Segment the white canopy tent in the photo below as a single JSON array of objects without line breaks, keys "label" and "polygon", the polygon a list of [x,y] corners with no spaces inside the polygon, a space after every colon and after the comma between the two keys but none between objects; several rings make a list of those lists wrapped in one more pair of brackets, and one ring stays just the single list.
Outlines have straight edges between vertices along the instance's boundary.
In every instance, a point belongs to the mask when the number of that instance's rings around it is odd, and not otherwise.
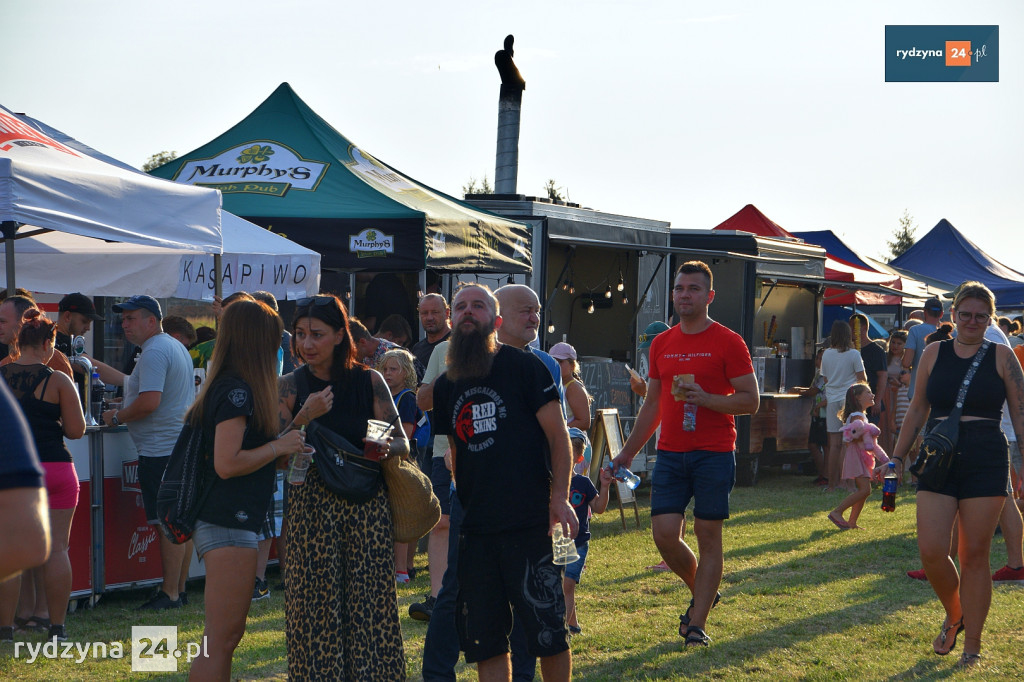
[{"label": "white canopy tent", "polygon": [[220,254],[222,247],[220,206],[221,198],[218,191],[173,183],[105,162],[60,141],[0,105],[0,218],[6,245],[6,272],[8,287],[14,286],[14,250],[17,236],[49,230],[131,244],[146,244],[191,251]]},{"label": "white canopy tent", "polygon": [[[215,292],[214,254],[221,254],[221,248],[195,243],[162,246],[95,239],[67,233],[50,232],[18,239],[16,244],[18,284],[33,291],[52,293],[79,291],[95,296],[141,294],[162,297],[211,299]],[[230,213],[222,212],[223,246],[221,282],[224,296],[239,290],[269,290],[280,300],[315,295],[319,289],[320,255]],[[97,161],[121,173],[177,188],[182,185],[155,179],[31,117],[17,116],[13,119],[24,129],[17,132],[24,136],[39,135],[83,158]],[[7,269],[0,263],[0,274]]]},{"label": "white canopy tent", "polygon": [[[17,240],[18,284],[32,291],[61,294],[76,290],[94,296],[119,296],[146,294],[157,298],[174,297],[194,299],[212,299],[214,292],[214,260],[212,254],[126,243],[109,243],[102,240],[53,232]],[[316,295],[319,289],[321,255],[225,211],[222,215],[224,252],[221,258],[223,296],[238,290],[251,291],[264,290],[272,293],[280,300]]]}]

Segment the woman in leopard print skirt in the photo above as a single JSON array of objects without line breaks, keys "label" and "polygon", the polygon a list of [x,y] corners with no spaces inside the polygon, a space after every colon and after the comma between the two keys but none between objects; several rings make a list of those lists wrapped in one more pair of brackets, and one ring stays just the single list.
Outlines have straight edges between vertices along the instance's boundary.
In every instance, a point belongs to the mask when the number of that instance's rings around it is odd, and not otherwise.
[{"label": "woman in leopard print skirt", "polygon": [[[314,462],[303,485],[290,487],[287,506],[286,631],[289,679],[300,680],[345,680],[360,682],[405,680],[406,668],[397,606],[391,518],[385,488],[380,485],[375,496],[366,503],[352,503],[327,490]],[[357,363],[344,307],[336,297],[323,295],[299,302],[293,325],[294,350],[306,364],[280,380],[281,417],[297,428],[315,420],[354,443],[362,443],[368,418],[391,422],[398,416],[390,392],[380,374]],[[407,457],[409,441],[397,430],[386,454]]]}]

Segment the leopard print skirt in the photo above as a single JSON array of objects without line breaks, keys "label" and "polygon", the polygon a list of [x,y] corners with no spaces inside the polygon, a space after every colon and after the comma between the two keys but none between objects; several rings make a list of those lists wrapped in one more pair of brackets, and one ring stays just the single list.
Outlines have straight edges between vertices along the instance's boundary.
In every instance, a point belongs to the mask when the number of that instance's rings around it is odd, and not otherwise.
[{"label": "leopard print skirt", "polygon": [[315,467],[310,468],[304,485],[290,488],[287,513],[286,634],[289,679],[364,682],[405,680],[406,672],[402,635],[397,607],[392,528],[386,492],[383,486],[371,501],[361,504],[349,503],[327,490]]}]

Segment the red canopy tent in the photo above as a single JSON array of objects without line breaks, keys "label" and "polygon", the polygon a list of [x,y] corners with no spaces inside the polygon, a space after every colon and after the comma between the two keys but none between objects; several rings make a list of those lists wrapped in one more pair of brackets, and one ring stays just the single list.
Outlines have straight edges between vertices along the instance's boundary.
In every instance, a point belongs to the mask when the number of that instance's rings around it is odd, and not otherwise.
[{"label": "red canopy tent", "polygon": [[[876,290],[871,291],[846,287],[840,288],[828,288],[824,293],[824,304],[829,305],[900,305],[900,296],[879,291],[880,287],[902,290],[902,279],[897,275],[881,272],[873,269],[869,270],[827,254],[825,264],[825,280],[866,285]],[[748,204],[713,229],[717,231],[743,231],[762,236],[803,241],[770,219],[752,204]]]}]

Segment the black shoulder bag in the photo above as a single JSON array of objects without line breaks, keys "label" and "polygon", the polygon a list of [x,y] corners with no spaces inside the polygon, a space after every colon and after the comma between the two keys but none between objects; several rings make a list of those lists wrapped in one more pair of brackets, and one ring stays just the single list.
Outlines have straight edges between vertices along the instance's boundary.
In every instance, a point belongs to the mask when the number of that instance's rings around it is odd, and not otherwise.
[{"label": "black shoulder bag", "polygon": [[185,422],[169,457],[157,494],[156,507],[157,518],[162,532],[173,544],[183,544],[193,536],[198,515],[211,491],[216,475],[206,464],[206,441],[202,427],[196,428],[189,422]]},{"label": "black shoulder bag", "polygon": [[965,399],[970,384],[991,343],[987,338],[975,356],[963,379],[954,408],[946,419],[939,422],[930,430],[924,434],[918,457],[910,471],[929,488],[939,489],[944,486],[951,468],[959,437],[959,425]]},{"label": "black shoulder bag", "polygon": [[[345,438],[314,420],[306,428],[306,442],[315,449],[313,462],[326,486],[331,492],[352,503],[361,503],[371,500],[376,494],[382,482],[380,463],[363,457],[363,451]],[[295,415],[307,399],[310,392],[307,375],[308,368],[304,366],[293,372],[296,379],[296,396]]]}]

